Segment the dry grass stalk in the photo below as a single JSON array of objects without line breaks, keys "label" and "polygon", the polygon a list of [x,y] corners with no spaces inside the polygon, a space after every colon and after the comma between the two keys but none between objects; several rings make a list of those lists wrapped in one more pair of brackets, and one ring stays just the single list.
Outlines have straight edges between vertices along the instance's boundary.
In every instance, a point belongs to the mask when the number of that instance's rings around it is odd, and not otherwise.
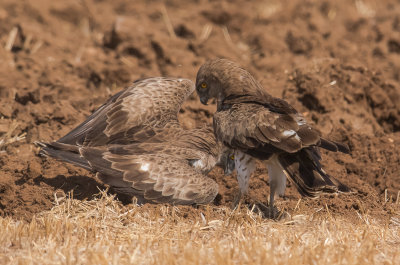
[{"label": "dry grass stalk", "polygon": [[202,32],[199,38],[199,42],[201,43],[207,40],[209,37],[213,29],[213,28],[212,24],[208,24],[210,23],[206,24],[203,28]]},{"label": "dry grass stalk", "polygon": [[376,11],[370,6],[367,4],[362,0],[356,0],[355,2],[355,6],[358,13],[363,16],[368,17],[373,17],[376,15]]},{"label": "dry grass stalk", "polygon": [[89,18],[83,18],[80,23],[80,29],[83,34],[84,34],[84,36],[88,38],[91,35],[90,24]]},{"label": "dry grass stalk", "polygon": [[243,42],[235,43],[233,41],[227,27],[225,26],[221,26],[221,28],[224,38],[226,42],[233,50],[235,52],[239,55],[245,60],[246,58],[246,56],[244,56],[243,51],[245,51],[249,50],[249,47],[244,43]]},{"label": "dry grass stalk", "polygon": [[390,221],[395,225],[400,226],[400,218],[396,217],[391,217]]},{"label": "dry grass stalk", "polygon": [[384,203],[385,205],[388,201],[388,191],[389,190],[385,189],[384,194]]},{"label": "dry grass stalk", "polygon": [[172,24],[170,19],[165,5],[162,5],[161,7],[161,11],[164,22],[166,25],[168,31],[171,38],[176,38],[176,35]]},{"label": "dry grass stalk", "polygon": [[32,41],[32,35],[30,34],[28,34],[25,39],[23,45],[23,50],[28,51]]},{"label": "dry grass stalk", "polygon": [[299,209],[300,204],[301,202],[301,198],[300,198],[297,203],[294,209],[294,213],[297,209]]},{"label": "dry grass stalk", "polygon": [[16,135],[12,136],[17,128],[18,128],[19,124],[18,122],[14,120],[10,125],[9,130],[1,137],[0,138],[0,151],[8,144],[9,144],[20,141],[24,139],[25,139],[26,133],[26,132],[23,133],[19,135]]},{"label": "dry grass stalk", "polygon": [[282,3],[279,1],[264,1],[259,7],[256,12],[257,12],[258,17],[262,19],[268,19],[272,16],[276,14],[278,12],[282,10]]},{"label": "dry grass stalk", "polygon": [[228,30],[226,26],[222,26],[221,28],[226,42],[228,43],[228,45],[235,47],[235,46],[232,40]]},{"label": "dry grass stalk", "polygon": [[10,30],[9,35],[5,46],[5,50],[7,51],[11,51],[15,42],[18,32],[18,27],[13,27],[11,31]]},{"label": "dry grass stalk", "polygon": [[130,59],[124,56],[121,56],[120,60],[122,60],[120,61],[129,67],[134,67],[135,65],[134,63],[129,60]]},{"label": "dry grass stalk", "polygon": [[330,264],[372,264],[376,263],[399,264],[398,245],[400,241],[400,226],[393,221],[388,226],[370,218],[368,223],[363,222],[357,223],[350,222],[343,217],[332,218],[322,210],[312,221],[307,215],[295,215],[289,223],[266,220],[245,207],[233,211],[224,207],[203,206],[198,208],[157,205],[151,207],[132,205],[124,206],[103,191],[99,198],[89,201],[81,201],[68,198],[59,200],[52,210],[40,214],[29,223],[14,220],[10,218],[0,218],[0,264],[243,264]]},{"label": "dry grass stalk", "polygon": [[33,54],[37,52],[42,46],[43,45],[43,41],[40,40],[38,41],[33,45],[31,50],[30,53]]}]

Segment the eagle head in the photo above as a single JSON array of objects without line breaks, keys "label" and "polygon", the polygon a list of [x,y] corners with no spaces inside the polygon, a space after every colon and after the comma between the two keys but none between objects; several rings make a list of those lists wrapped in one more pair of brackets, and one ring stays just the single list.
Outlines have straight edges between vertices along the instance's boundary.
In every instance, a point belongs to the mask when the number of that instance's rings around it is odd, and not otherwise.
[{"label": "eagle head", "polygon": [[237,64],[226,59],[218,59],[220,58],[208,61],[201,66],[197,74],[196,81],[196,90],[202,104],[206,105],[209,99],[216,98],[218,102],[223,102],[224,99],[230,96],[252,94],[259,89],[259,85],[249,72],[242,68]]},{"label": "eagle head", "polygon": [[223,100],[225,92],[224,84],[226,84],[226,80],[224,79],[228,76],[223,72],[227,69],[225,66],[226,63],[231,63],[227,60],[223,59],[213,59],[215,60],[208,61],[201,66],[197,74],[196,81],[196,91],[200,98],[201,104],[207,105],[208,100],[211,98],[215,98],[218,100]]}]

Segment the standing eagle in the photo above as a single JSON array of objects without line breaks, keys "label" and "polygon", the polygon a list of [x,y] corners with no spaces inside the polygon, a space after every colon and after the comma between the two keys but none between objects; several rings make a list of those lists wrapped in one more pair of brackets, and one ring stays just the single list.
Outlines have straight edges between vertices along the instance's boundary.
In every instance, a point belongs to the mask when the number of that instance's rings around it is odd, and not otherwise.
[{"label": "standing eagle", "polygon": [[36,142],[42,148],[39,154],[50,157],[82,167],[95,173],[102,182],[111,186],[118,192],[138,197],[141,201],[164,202],[175,204],[205,204],[211,202],[218,193],[218,186],[215,181],[205,176],[215,165],[220,164],[225,167],[226,173],[233,169],[229,150],[218,144],[210,127],[187,130],[183,129],[178,120],[178,113],[183,102],[195,89],[194,83],[186,79],[156,77],[139,80],[113,96],[82,123],[66,135],[58,140],[50,143]]},{"label": "standing eagle", "polygon": [[197,74],[196,83],[196,90],[202,103],[206,105],[210,98],[215,98],[217,102],[217,110],[213,118],[214,131],[216,138],[226,146],[235,150],[235,164],[240,191],[234,206],[239,202],[241,195],[247,193],[248,189],[250,176],[255,169],[255,158],[266,162],[270,181],[270,209],[273,213],[274,195],[283,195],[286,185],[286,177],[290,178],[302,196],[315,197],[322,192],[350,191],[348,188],[323,170],[320,162],[321,158],[319,151],[319,147],[336,152],[350,153],[346,145],[322,138],[318,132],[308,124],[302,114],[298,112],[284,100],[273,97],[264,90],[260,83],[256,81],[250,73],[236,64],[226,59],[216,59],[208,62],[201,66]]}]

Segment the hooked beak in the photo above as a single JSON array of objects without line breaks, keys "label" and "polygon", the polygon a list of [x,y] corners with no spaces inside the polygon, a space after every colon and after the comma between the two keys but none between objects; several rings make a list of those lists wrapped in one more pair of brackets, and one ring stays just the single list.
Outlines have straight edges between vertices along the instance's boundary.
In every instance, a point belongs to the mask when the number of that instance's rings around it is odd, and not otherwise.
[{"label": "hooked beak", "polygon": [[208,97],[206,96],[202,96],[204,97],[200,97],[200,100],[202,104],[207,105],[208,99]]}]

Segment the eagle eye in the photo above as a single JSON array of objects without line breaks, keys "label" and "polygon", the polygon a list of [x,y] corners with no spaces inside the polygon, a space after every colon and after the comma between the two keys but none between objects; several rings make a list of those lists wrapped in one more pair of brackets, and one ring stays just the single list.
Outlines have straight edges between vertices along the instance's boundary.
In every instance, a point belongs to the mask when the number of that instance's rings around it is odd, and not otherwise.
[{"label": "eagle eye", "polygon": [[207,89],[207,84],[203,82],[201,85],[201,88],[205,89],[206,87]]}]

